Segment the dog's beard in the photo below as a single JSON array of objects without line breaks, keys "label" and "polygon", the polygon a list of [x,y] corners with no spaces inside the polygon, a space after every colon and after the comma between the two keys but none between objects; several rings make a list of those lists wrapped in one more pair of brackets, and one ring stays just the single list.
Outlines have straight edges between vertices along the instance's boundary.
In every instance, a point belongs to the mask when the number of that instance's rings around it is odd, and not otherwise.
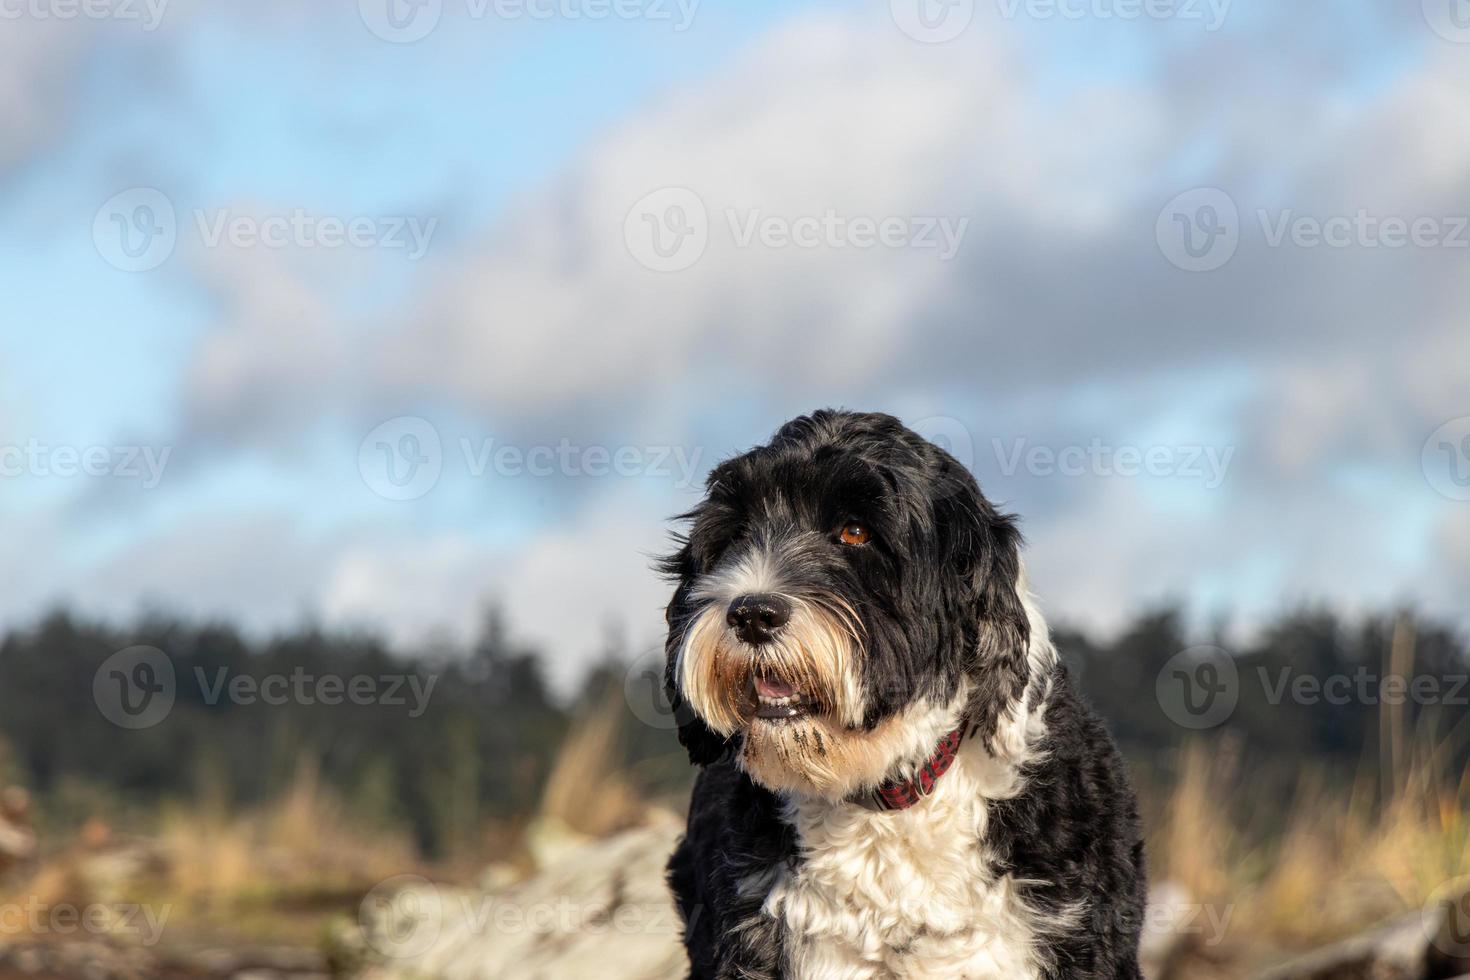
[{"label": "dog's beard", "polygon": [[[830,717],[841,725],[858,725],[865,709],[855,670],[861,639],[856,616],[846,604],[834,599],[806,599],[783,596],[792,604],[790,619],[773,640],[758,647],[743,643],[726,624],[724,601],[712,601],[691,621],[678,656],[678,679],[681,692],[709,727],[726,738],[751,726],[761,705],[754,685],[758,675],[780,681],[797,691],[809,709],[803,717]],[[781,719],[785,723],[800,719]]]},{"label": "dog's beard", "polygon": [[[725,623],[726,603],[712,600],[690,623],[679,652],[676,677],[683,697],[710,728],[725,737],[742,736],[738,762],[754,780],[769,789],[837,799],[879,785],[912,756],[928,754],[951,720],[930,720],[931,706],[918,706],[863,729],[865,704],[858,672],[862,648],[862,631],[853,609],[839,599],[783,596],[792,604],[791,618],[771,642],[754,648],[738,639]],[[801,710],[793,717],[762,717],[781,714],[780,704],[758,696],[756,677],[763,676],[795,690]]]}]

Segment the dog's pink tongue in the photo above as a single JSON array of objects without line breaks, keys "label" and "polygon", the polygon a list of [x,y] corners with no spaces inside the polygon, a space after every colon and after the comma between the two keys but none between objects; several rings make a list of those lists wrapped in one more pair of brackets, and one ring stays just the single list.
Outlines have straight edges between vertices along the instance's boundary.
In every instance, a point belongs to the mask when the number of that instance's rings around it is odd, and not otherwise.
[{"label": "dog's pink tongue", "polygon": [[757,692],[762,698],[777,699],[793,696],[797,693],[795,688],[784,682],[764,677],[756,676],[755,685]]}]

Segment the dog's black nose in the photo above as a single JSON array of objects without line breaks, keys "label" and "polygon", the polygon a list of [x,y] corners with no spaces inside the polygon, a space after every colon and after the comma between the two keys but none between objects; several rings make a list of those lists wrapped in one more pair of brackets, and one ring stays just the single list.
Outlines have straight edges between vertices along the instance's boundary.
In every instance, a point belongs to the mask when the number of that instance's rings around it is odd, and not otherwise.
[{"label": "dog's black nose", "polygon": [[752,645],[759,645],[770,641],[778,630],[790,620],[791,607],[788,601],[775,594],[756,594],[737,597],[728,608],[727,621],[741,639]]}]

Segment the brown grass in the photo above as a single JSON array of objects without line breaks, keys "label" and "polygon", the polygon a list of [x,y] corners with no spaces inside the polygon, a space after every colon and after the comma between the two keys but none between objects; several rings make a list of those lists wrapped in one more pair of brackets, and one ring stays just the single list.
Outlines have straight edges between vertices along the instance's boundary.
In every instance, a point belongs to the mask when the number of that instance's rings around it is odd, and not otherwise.
[{"label": "brown grass", "polygon": [[579,835],[600,837],[638,824],[646,812],[645,796],[624,766],[622,732],[628,712],[620,689],[610,687],[573,727],[560,748],[543,793],[539,809],[539,822],[565,828]]},{"label": "brown grass", "polygon": [[[1450,772],[1450,761],[1461,747],[1458,732],[1436,738],[1433,712],[1421,716],[1418,730],[1409,732],[1402,707],[1386,704],[1380,708],[1378,757],[1365,765],[1351,788],[1331,788],[1320,772],[1300,775],[1293,800],[1285,801],[1285,829],[1264,839],[1244,832],[1242,814],[1271,808],[1276,801],[1257,797],[1248,775],[1240,773],[1228,740],[1193,743],[1182,752],[1180,773],[1149,843],[1155,878],[1177,881],[1198,901],[1234,905],[1233,932],[1290,945],[1308,945],[1355,933],[1392,916],[1418,910],[1441,886],[1470,872],[1470,772]],[[1407,620],[1401,621],[1384,656],[1384,675],[1412,676],[1414,667],[1414,634]]]},{"label": "brown grass", "polygon": [[[1460,745],[1425,716],[1411,732],[1402,711],[1383,709],[1378,734],[1379,756],[1366,761],[1356,782],[1344,788],[1321,773],[1302,773],[1289,799],[1264,798],[1242,765],[1236,743],[1226,736],[1184,747],[1172,783],[1156,795],[1148,844],[1152,876],[1182,885],[1194,902],[1231,907],[1226,942],[1294,950],[1362,931],[1377,922],[1419,908],[1446,882],[1470,871],[1470,773],[1448,771]],[[301,762],[286,790],[269,805],[242,812],[208,796],[159,811],[147,837],[121,839],[92,827],[19,878],[12,874],[0,896],[37,895],[43,901],[150,901],[171,903],[175,919],[309,942],[323,910],[348,911],[376,881],[425,868],[407,833],[366,826],[323,783],[311,759]],[[487,858],[516,863],[518,872],[569,844],[618,832],[648,818],[646,783],[629,767],[624,743],[628,716],[621,689],[614,686],[585,710],[561,744],[535,815],[521,818],[495,842],[459,856],[468,878],[478,875]],[[1402,626],[1384,656],[1385,673],[1413,674],[1413,633]],[[96,869],[131,867],[128,877],[109,878]],[[144,857],[128,864],[111,858],[136,850]]]},{"label": "brown grass", "polygon": [[411,870],[421,863],[407,835],[367,829],[354,822],[341,801],[322,786],[317,765],[309,759],[300,764],[287,790],[272,806],[241,814],[211,802],[164,810],[157,839],[166,858],[167,891],[185,901],[215,906],[282,894],[350,888]]},{"label": "brown grass", "polygon": [[[1351,791],[1331,791],[1310,774],[1302,777],[1288,813],[1285,831],[1273,840],[1252,839],[1231,816],[1231,801],[1249,800],[1250,789],[1204,744],[1195,744],[1185,751],[1182,775],[1166,807],[1163,825],[1150,841],[1155,877],[1181,883],[1197,901],[1234,905],[1233,931],[1294,946],[1312,944],[1354,933],[1392,916],[1419,909],[1439,887],[1470,870],[1470,775],[1457,782],[1435,772],[1428,756],[1410,754],[1403,760],[1411,776],[1386,803],[1362,785]],[[1221,786],[1231,788],[1222,801]]]}]

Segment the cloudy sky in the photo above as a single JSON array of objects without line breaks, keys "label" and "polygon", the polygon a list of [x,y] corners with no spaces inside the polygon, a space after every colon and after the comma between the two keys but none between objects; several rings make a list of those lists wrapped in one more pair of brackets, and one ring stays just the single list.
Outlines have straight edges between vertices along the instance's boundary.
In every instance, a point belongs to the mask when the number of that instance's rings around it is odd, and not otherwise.
[{"label": "cloudy sky", "polygon": [[0,627],[24,624],[60,602],[121,620],[158,606],[269,630],[309,620],[380,627],[407,645],[436,630],[466,635],[489,600],[507,608],[517,634],[553,651],[556,677],[571,679],[616,628],[638,646],[657,639],[664,590],[646,563],[715,460],[764,439],[784,418],[828,404],[891,411],[955,449],[993,497],[1024,516],[1033,582],[1054,615],[1106,631],[1149,604],[1178,599],[1202,620],[1228,611],[1241,624],[1317,598],[1364,610],[1406,602],[1463,621],[1470,566],[1470,124],[1470,9],[1460,0],[870,0],[848,3],[687,0],[260,0],[0,0],[0,522]]}]

